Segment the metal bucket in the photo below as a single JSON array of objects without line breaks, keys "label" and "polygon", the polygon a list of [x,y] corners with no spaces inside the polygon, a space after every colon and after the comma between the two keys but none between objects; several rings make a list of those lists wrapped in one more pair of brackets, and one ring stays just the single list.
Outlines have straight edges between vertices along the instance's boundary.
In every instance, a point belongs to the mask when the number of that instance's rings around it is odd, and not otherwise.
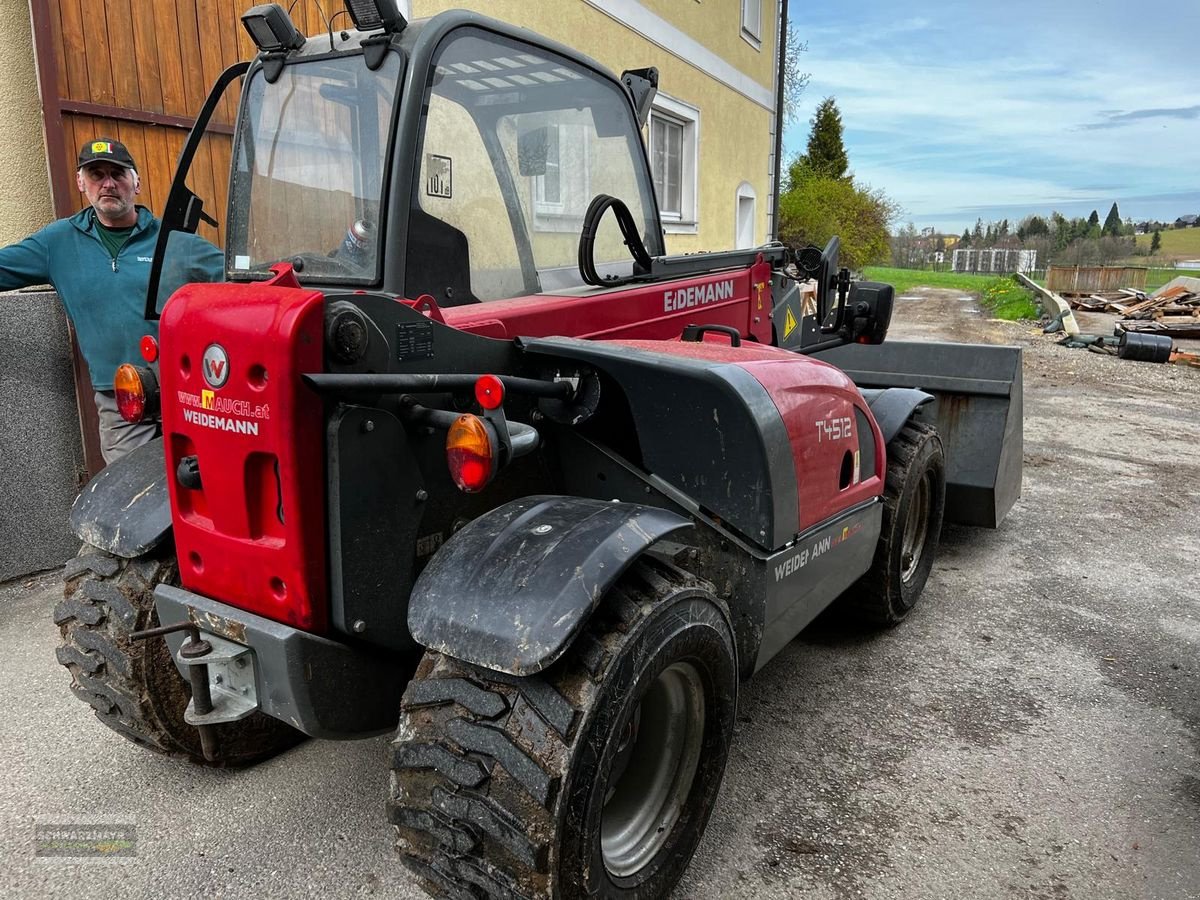
[{"label": "metal bucket", "polygon": [[1173,347],[1173,340],[1168,335],[1130,332],[1122,332],[1120,338],[1118,349],[1118,358],[1157,363],[1164,363],[1168,361]]},{"label": "metal bucket", "polygon": [[997,527],[1020,495],[1023,460],[1023,405],[1022,352],[1020,347],[923,342],[886,341],[880,345],[850,344],[812,355],[844,370],[860,388],[910,387],[924,390],[937,398],[936,410],[922,410],[922,415],[937,426],[945,450],[947,487],[945,517],[948,522],[985,527]]}]

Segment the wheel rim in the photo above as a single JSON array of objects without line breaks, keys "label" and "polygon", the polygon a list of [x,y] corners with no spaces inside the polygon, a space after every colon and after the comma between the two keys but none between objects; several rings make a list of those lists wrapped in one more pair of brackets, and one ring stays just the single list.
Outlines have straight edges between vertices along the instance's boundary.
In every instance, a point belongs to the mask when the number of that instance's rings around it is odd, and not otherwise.
[{"label": "wheel rim", "polygon": [[902,542],[901,565],[901,577],[904,582],[909,582],[920,566],[927,538],[929,514],[932,492],[931,476],[927,470],[918,483],[911,502],[906,520]]},{"label": "wheel rim", "polygon": [[644,694],[619,745],[601,821],[601,846],[605,865],[613,876],[629,877],[648,863],[667,841],[679,817],[695,778],[702,745],[706,711],[703,683],[698,670],[688,662],[677,662],[663,671]]}]

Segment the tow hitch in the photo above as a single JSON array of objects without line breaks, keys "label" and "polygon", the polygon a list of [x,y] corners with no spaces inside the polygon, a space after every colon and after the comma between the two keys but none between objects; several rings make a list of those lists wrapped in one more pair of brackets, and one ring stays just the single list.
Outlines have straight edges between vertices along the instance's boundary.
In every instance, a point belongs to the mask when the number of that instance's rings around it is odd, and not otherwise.
[{"label": "tow hitch", "polygon": [[216,725],[239,720],[253,713],[258,707],[252,651],[247,647],[210,634],[202,636],[197,625],[188,622],[135,632],[129,636],[134,640],[144,640],[182,631],[188,634],[175,660],[182,667],[187,667],[192,695],[184,714],[185,721],[195,726],[199,733],[203,755],[208,761],[217,761],[219,748]]}]

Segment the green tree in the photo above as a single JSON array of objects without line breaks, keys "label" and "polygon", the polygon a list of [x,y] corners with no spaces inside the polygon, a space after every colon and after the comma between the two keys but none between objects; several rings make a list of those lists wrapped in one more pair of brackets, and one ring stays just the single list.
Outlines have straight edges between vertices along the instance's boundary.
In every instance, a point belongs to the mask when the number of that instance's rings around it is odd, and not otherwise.
[{"label": "green tree", "polygon": [[810,175],[825,178],[846,179],[849,165],[843,139],[843,126],[841,116],[834,98],[828,97],[821,102],[811,122],[812,127],[804,154],[791,166],[790,173],[793,182]]},{"label": "green tree", "polygon": [[889,225],[899,212],[896,205],[881,192],[855,186],[850,179],[818,176],[811,174],[796,181],[780,199],[780,236],[785,243],[794,246],[810,244],[823,247],[834,234],[840,237],[840,263],[851,268],[885,262],[890,258]]},{"label": "green tree", "polygon": [[1046,221],[1043,217],[1036,215],[1032,215],[1025,218],[1019,225],[1017,231],[1018,237],[1023,241],[1029,238],[1035,238],[1041,236],[1045,236],[1050,234],[1050,228]]},{"label": "green tree", "polygon": [[964,248],[970,246],[971,240],[971,234],[969,228],[964,228],[963,234],[959,242],[959,246]]},{"label": "green tree", "polygon": [[1156,229],[1153,233],[1150,245],[1150,254],[1153,255],[1158,253],[1161,248],[1161,236],[1160,231]]},{"label": "green tree", "polygon": [[1088,222],[1089,226],[1099,226],[1100,222],[1098,214],[1098,211],[1094,209],[1088,218]]},{"label": "green tree", "polygon": [[1114,202],[1105,220],[1102,231],[1104,235],[1119,237],[1121,234],[1122,221],[1118,209],[1118,204]]}]

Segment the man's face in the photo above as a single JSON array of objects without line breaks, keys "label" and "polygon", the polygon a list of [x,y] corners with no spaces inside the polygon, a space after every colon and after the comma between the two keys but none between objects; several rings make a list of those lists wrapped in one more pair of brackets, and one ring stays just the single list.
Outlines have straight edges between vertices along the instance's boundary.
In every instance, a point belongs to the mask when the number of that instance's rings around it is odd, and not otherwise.
[{"label": "man's face", "polygon": [[137,171],[107,162],[95,162],[83,166],[77,174],[77,182],[80,191],[86,195],[90,203],[104,223],[132,224],[127,220],[136,220],[134,197],[141,191]]}]

